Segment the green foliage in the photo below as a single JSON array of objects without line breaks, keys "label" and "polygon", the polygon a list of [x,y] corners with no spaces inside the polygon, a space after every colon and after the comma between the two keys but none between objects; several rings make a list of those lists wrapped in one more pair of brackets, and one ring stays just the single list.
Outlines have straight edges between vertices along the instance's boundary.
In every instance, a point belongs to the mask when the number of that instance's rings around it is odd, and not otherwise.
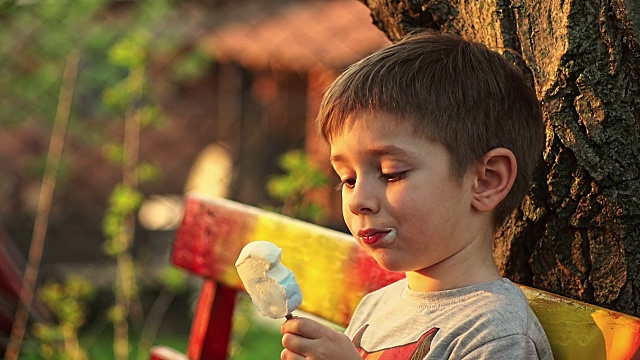
[{"label": "green foliage", "polygon": [[[104,36],[93,37],[97,32],[115,32],[106,26],[99,26],[92,22],[92,18],[104,7],[106,0],[65,0],[20,4],[16,2],[7,10],[0,29],[0,41],[3,45],[0,54],[3,65],[0,69],[0,125],[16,125],[26,120],[51,121],[55,112],[63,67],[67,53],[74,48],[84,49],[97,39],[104,39]],[[82,94],[84,88],[81,84],[79,88]],[[88,60],[83,55],[83,61]]]},{"label": "green foliage", "polygon": [[143,196],[140,192],[133,189],[122,184],[118,184],[114,189],[110,198],[108,212],[116,214],[123,215],[134,212],[139,207],[143,200]]},{"label": "green foliage", "polygon": [[[159,169],[149,162],[139,161],[136,144],[140,142],[142,128],[161,124],[161,113],[149,91],[149,82],[146,74],[149,60],[149,49],[152,36],[144,27],[138,27],[121,38],[111,46],[108,52],[109,63],[124,70],[125,77],[104,89],[102,96],[103,103],[124,120],[124,137],[121,145],[111,145],[105,148],[105,153],[110,161],[123,165],[123,175],[126,181],[116,186],[111,195],[103,220],[103,229],[105,236],[103,247],[104,252],[116,260],[117,268],[114,291],[114,304],[109,311],[108,316],[114,327],[114,354],[117,359],[129,359],[129,330],[130,314],[129,309],[133,301],[137,301],[138,293],[136,279],[136,271],[130,251],[130,245],[133,240],[135,225],[135,214],[145,197],[135,188],[139,184],[159,177]],[[145,335],[141,340],[141,349],[150,344],[149,335]],[[142,334],[147,334],[144,328]]]},{"label": "green foliage", "polygon": [[78,276],[70,276],[62,283],[48,283],[41,288],[38,295],[43,304],[48,308],[54,317],[54,323],[34,323],[32,333],[39,343],[38,352],[44,359],[58,359],[81,360],[87,359],[87,354],[79,345],[77,339],[77,331],[85,322],[85,316],[87,312],[88,302],[95,296],[95,289],[90,281]]},{"label": "green foliage", "polygon": [[120,306],[112,306],[109,310],[107,314],[110,321],[115,323],[116,322],[125,321],[127,316],[127,314],[124,308]]},{"label": "green foliage", "polygon": [[103,145],[102,150],[102,154],[105,159],[113,163],[121,165],[124,161],[124,146],[120,143],[108,142]]},{"label": "green foliage", "polygon": [[17,1],[18,0],[0,0],[0,17],[5,16],[7,16],[13,9]]},{"label": "green foliage", "polygon": [[144,67],[146,63],[148,48],[151,37],[151,34],[147,31],[143,29],[137,29],[127,36],[115,43],[108,51],[108,58],[111,63],[117,65],[130,69],[140,67]]},{"label": "green foliage", "polygon": [[149,57],[149,51],[152,36],[147,30],[140,28],[120,38],[108,51],[108,59],[110,64],[123,70],[126,76],[103,89],[102,96],[103,104],[116,114],[122,115],[132,111],[131,115],[136,116],[141,128],[161,125],[163,121],[163,115],[148,90],[148,80],[145,73]]},{"label": "green foliage", "polygon": [[[110,63],[126,70],[127,76],[110,87],[106,88],[103,93],[103,101],[115,111],[126,117],[125,113],[133,113],[128,116],[136,116],[135,120],[130,119],[125,121],[137,121],[140,127],[157,124],[161,113],[151,98],[145,92],[147,81],[145,74],[145,70],[148,60],[148,49],[152,35],[142,27],[125,35],[108,50],[108,58]],[[129,233],[131,225],[125,222],[127,218],[133,216],[145,198],[140,192],[124,184],[118,184],[113,190],[109,200],[109,204],[103,219],[103,232],[106,238],[102,249],[109,255],[115,257],[128,251],[133,234]],[[117,164],[123,164],[128,156],[137,156],[137,154],[128,154],[123,143],[110,142],[103,147],[103,154],[107,160]],[[160,172],[158,168],[149,162],[138,162],[135,166],[134,172],[138,182],[150,181],[158,178]],[[114,319],[121,322],[122,316],[115,314]]]},{"label": "green foliage", "polygon": [[186,290],[187,284],[187,274],[183,270],[173,266],[167,266],[164,270],[162,274],[162,281],[165,287],[169,289],[172,293],[177,294],[181,293]]},{"label": "green foliage", "polygon": [[285,174],[272,177],[267,183],[267,190],[270,196],[282,202],[283,206],[279,209],[271,209],[280,212],[286,215],[312,221],[320,221],[325,215],[324,210],[321,206],[310,199],[308,195],[315,189],[327,186],[328,180],[318,168],[311,163],[305,153],[301,150],[296,149],[283,154],[279,159],[279,165]]},{"label": "green foliage", "polygon": [[[110,130],[133,118],[142,130],[163,125],[163,115],[153,96],[147,71],[152,57],[160,58],[183,46],[188,33],[185,26],[167,26],[167,20],[176,22],[173,11],[181,3],[168,0],[117,2],[110,0],[78,0],[30,1],[0,0],[0,92],[0,128],[6,129],[32,123],[37,131],[48,128],[55,117],[64,65],[68,52],[77,50],[81,55],[69,125],[69,136],[72,143],[101,148],[107,163],[122,165],[135,154],[127,154],[121,139],[111,138],[120,132]],[[118,287],[115,291],[118,299],[136,296],[134,266],[121,258],[131,259],[129,248],[133,238],[134,215],[145,196],[132,185],[116,184],[112,192],[101,224],[105,238],[103,250],[119,262],[118,270],[127,269],[115,281]],[[55,311],[65,318],[65,326],[39,324],[33,329],[45,341],[40,348],[44,358],[79,358],[61,351],[60,342],[77,346],[78,354],[82,354],[75,331],[84,320],[83,309],[79,301],[74,305],[68,298],[85,296],[70,284],[46,287],[44,296],[60,303]],[[173,70],[170,64],[162,68],[176,80],[188,80],[195,77],[208,66],[208,60],[200,53],[188,54]],[[153,161],[142,159],[130,170],[141,184],[158,179],[163,175]],[[165,274],[164,283],[174,292],[182,291],[185,285],[184,276],[176,269]],[[27,176],[40,179],[44,165],[39,154],[30,159],[24,159],[25,164],[33,164]],[[130,319],[126,307],[114,306],[109,318],[124,323]]]},{"label": "green foliage", "polygon": [[[38,2],[0,1],[0,41],[3,45],[0,50],[0,127],[16,126],[28,121],[50,123],[55,113],[62,71],[67,53],[74,48],[81,51],[81,68],[78,75],[74,106],[70,124],[72,133],[81,134],[83,139],[103,136],[104,125],[122,118],[116,115],[127,105],[126,94],[131,91],[131,84],[123,81],[132,67],[147,65],[150,54],[169,53],[182,44],[187,35],[184,30],[165,31],[162,26],[172,14],[171,12],[177,4],[167,0],[142,1],[128,4],[131,8],[128,14],[109,14],[110,0],[69,0]],[[205,67],[193,66],[202,55],[186,54],[185,62],[188,66],[179,63],[176,68],[187,68],[186,73],[195,74]],[[146,114],[142,125],[162,121],[160,113],[151,111]],[[88,123],[95,126],[81,126]],[[174,71],[170,66],[168,72]]]},{"label": "green foliage", "polygon": [[103,91],[102,98],[103,103],[107,106],[112,110],[121,112],[125,111],[130,101],[128,98],[129,93],[128,90],[128,86],[127,81],[123,80],[118,82],[107,88]]},{"label": "green foliage", "polygon": [[[153,181],[161,178],[162,172],[160,168],[151,162],[145,161],[140,161],[136,168],[137,177],[139,182],[142,183]],[[115,164],[122,165],[124,161],[124,146],[119,143],[104,143],[102,150],[102,154],[105,159]]]},{"label": "green foliage", "polygon": [[157,106],[147,106],[138,110],[139,120],[142,128],[153,127],[160,127],[164,122],[164,116],[161,111]]},{"label": "green foliage", "polygon": [[267,189],[271,195],[280,200],[284,200],[293,195],[299,194],[303,194],[316,187],[326,185],[326,180],[322,174],[312,166],[303,150],[292,150],[280,156],[279,161],[280,168],[285,171],[284,175],[273,177],[267,184]]},{"label": "green foliage", "polygon": [[176,65],[172,70],[172,78],[177,81],[182,82],[187,82],[191,80],[196,79],[211,65],[211,59],[207,56],[198,51],[194,51],[189,54],[176,64]]},{"label": "green foliage", "polygon": [[118,184],[112,191],[109,201],[109,205],[105,213],[103,220],[103,232],[106,239],[103,245],[103,249],[109,256],[115,256],[128,250],[130,245],[131,240],[126,231],[126,226],[125,221],[128,216],[138,209],[145,197],[140,192],[122,184]]},{"label": "green foliage", "polygon": [[247,294],[242,293],[238,296],[237,300],[231,339],[230,356],[230,360],[260,360],[277,359],[282,350],[281,341],[282,337],[277,327],[271,326],[266,322],[257,321],[256,317],[263,317],[256,310],[255,306]]},{"label": "green foliage", "polygon": [[154,164],[147,162],[139,162],[136,168],[136,171],[139,183],[144,183],[157,180],[162,177],[162,172],[160,168]]}]

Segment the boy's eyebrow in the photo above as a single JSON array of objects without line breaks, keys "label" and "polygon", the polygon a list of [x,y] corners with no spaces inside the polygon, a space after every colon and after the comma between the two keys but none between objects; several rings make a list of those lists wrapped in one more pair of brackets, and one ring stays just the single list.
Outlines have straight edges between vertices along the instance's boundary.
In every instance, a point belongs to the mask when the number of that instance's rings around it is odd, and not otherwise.
[{"label": "boy's eyebrow", "polygon": [[404,158],[413,157],[417,157],[417,154],[412,151],[408,149],[403,149],[393,145],[386,145],[378,148],[374,148],[369,152],[373,155],[380,156],[392,156]]},{"label": "boy's eyebrow", "polygon": [[[367,152],[372,156],[380,157],[385,156],[392,156],[400,158],[414,158],[419,156],[415,153],[407,149],[403,149],[393,145],[385,145],[380,147],[374,148]],[[345,156],[341,154],[336,154],[330,156],[331,163],[341,162],[345,160]]]}]

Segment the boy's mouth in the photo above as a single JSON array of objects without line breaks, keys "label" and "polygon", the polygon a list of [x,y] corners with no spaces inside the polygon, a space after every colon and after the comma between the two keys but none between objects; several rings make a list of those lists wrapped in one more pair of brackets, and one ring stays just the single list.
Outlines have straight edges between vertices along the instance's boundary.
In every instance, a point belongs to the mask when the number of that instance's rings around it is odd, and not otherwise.
[{"label": "boy's mouth", "polygon": [[395,239],[396,235],[396,230],[392,228],[378,229],[369,228],[358,231],[358,237],[367,245],[375,245],[379,246],[389,244]]}]

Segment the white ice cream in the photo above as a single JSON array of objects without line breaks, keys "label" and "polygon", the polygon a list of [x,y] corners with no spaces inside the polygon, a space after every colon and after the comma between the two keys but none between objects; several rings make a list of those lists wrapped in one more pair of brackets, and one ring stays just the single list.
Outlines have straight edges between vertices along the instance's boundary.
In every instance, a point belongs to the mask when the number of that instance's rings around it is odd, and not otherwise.
[{"label": "white ice cream", "polygon": [[280,262],[282,250],[274,244],[266,241],[256,241],[248,244],[243,248],[235,264],[241,280],[255,305],[263,315],[276,319],[287,316],[302,303],[302,293],[293,273]]}]

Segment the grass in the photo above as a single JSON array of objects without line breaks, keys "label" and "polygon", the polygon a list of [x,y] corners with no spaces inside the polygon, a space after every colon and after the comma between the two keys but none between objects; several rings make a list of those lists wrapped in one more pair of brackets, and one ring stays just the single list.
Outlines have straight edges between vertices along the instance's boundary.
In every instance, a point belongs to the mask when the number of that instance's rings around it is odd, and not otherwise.
[{"label": "grass", "polygon": [[237,307],[234,319],[230,357],[231,360],[266,360],[279,359],[282,350],[281,339],[279,328],[284,319],[273,320],[265,317],[259,314],[251,302],[250,298],[246,294],[242,293],[238,296]]},{"label": "grass", "polygon": [[[273,320],[266,318],[259,314],[246,294],[239,294],[234,320],[229,360],[266,360],[279,359],[282,349],[279,328],[284,319]],[[113,360],[113,326],[104,319],[96,321],[83,329],[79,339],[82,346],[90,360]],[[166,328],[160,332],[154,341],[154,345],[161,345],[173,348],[185,354],[188,343],[188,330],[169,332]],[[41,360],[45,358],[38,354],[38,345],[34,340],[26,339],[20,355],[20,360]],[[133,334],[129,340],[130,348],[129,359],[138,360],[138,338]],[[192,320],[185,308],[184,318],[189,324]],[[149,357],[145,353],[144,360]]]},{"label": "grass", "polygon": [[[112,327],[106,327],[97,337],[85,336],[81,334],[80,343],[87,353],[87,358],[91,360],[114,360],[113,349],[113,334]],[[185,352],[188,344],[188,334],[170,335],[164,334],[157,337],[153,344],[159,344],[171,347],[181,352]],[[38,345],[33,341],[27,341],[20,355],[20,360],[42,360],[46,358],[38,353]],[[138,359],[138,338],[134,336],[130,336],[130,346],[129,359],[134,360]],[[145,354],[144,359],[148,359],[148,354]],[[62,356],[61,359],[67,359]]]},{"label": "grass", "polygon": [[[234,320],[234,326],[230,360],[271,360],[280,358],[280,354],[283,348],[281,342],[280,325],[284,322],[284,318],[275,320],[267,318],[258,313],[247,294],[241,292],[237,304],[237,308]],[[300,316],[309,317],[325,325],[338,331],[343,332],[344,328],[341,327],[306,313],[301,313]]]}]

